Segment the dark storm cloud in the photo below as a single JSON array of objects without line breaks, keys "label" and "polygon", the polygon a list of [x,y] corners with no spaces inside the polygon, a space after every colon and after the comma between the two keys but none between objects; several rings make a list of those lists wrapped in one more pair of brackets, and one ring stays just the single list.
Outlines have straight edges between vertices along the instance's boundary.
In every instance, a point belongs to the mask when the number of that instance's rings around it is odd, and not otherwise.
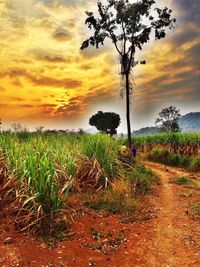
[{"label": "dark storm cloud", "polygon": [[200,23],[200,1],[198,0],[173,0],[173,2],[176,6],[180,8],[180,10],[184,13],[180,14],[180,15],[182,19],[186,22],[189,22]]},{"label": "dark storm cloud", "polygon": [[[194,76],[194,75],[192,76],[186,76],[183,80],[175,82],[174,82],[171,84],[162,85],[162,88],[160,92],[163,93],[169,92],[169,94],[176,94],[177,92],[179,93],[183,93],[183,96],[185,92],[189,92],[191,98],[192,96],[192,95],[195,91],[199,91],[200,85],[199,75]],[[191,89],[192,86],[192,91]]]},{"label": "dark storm cloud", "polygon": [[195,40],[199,37],[199,31],[198,31],[194,28],[188,28],[188,29],[186,28],[185,30],[180,33],[174,35],[173,39],[172,37],[173,44],[174,46],[179,47],[179,46],[189,42],[191,42]]},{"label": "dark storm cloud", "polygon": [[[200,71],[200,62],[198,58],[199,58],[200,52],[200,47],[199,43],[197,43],[187,50],[182,52],[184,53],[184,57],[169,64],[167,64],[163,67],[163,71],[164,71],[168,72],[174,70],[176,74],[178,70],[183,67],[189,66],[191,67],[193,71],[191,73],[190,71],[186,72],[185,73],[185,79],[188,72],[189,75],[193,75],[194,73],[194,71]],[[200,77],[199,78],[200,80]]]},{"label": "dark storm cloud", "polygon": [[[159,70],[160,74],[157,78],[149,79],[144,82],[138,85],[139,89],[135,93],[134,95],[140,105],[148,103],[148,105],[158,106],[166,103],[170,104],[183,101],[192,106],[193,102],[197,103],[200,98],[200,61],[198,60],[200,53],[200,48],[198,36],[195,39],[194,34],[192,41],[194,43],[191,47],[191,39],[188,40],[184,38],[182,38],[183,43],[180,42],[181,38],[177,38],[181,46],[177,48],[173,38],[172,46],[172,50],[166,54],[165,58],[169,57],[174,58],[174,61],[159,66]],[[140,75],[141,82],[144,76],[145,75]],[[189,48],[183,48],[185,44],[187,47],[187,43]],[[154,110],[153,106],[151,110]]]},{"label": "dark storm cloud", "polygon": [[[162,76],[146,82],[141,86],[144,88],[141,92],[145,99],[149,101],[149,96],[158,102],[173,101],[173,99],[188,99],[188,103],[200,96],[200,78],[199,74],[200,68],[200,61],[198,60],[200,53],[200,37],[198,25],[200,22],[200,0],[174,0],[173,3],[177,6],[180,11],[177,18],[177,31],[170,39],[172,47],[165,56],[167,58],[169,57],[174,58],[174,61],[170,60],[170,63],[162,64],[159,70]],[[178,22],[182,21],[182,23]]]},{"label": "dark storm cloud", "polygon": [[198,56],[199,58],[200,52],[200,47],[199,43],[193,46],[188,50],[187,49],[187,54],[189,57],[193,57],[194,61],[194,62],[198,62],[198,66],[200,66],[200,62]]}]

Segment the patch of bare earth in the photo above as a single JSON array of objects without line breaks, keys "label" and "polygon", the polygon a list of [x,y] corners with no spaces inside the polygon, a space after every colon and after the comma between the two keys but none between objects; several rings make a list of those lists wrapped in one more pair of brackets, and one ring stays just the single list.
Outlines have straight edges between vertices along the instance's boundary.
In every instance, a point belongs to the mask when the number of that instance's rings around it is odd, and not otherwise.
[{"label": "patch of bare earth", "polygon": [[[165,167],[159,164],[145,162],[145,164],[159,175],[163,184],[155,187],[152,193],[145,197],[146,207],[149,214],[144,213],[144,217],[132,223],[132,218],[125,223],[117,216],[105,212],[99,213],[86,209],[83,214],[72,223],[71,232],[67,240],[60,242],[54,247],[47,246],[42,241],[30,236],[15,231],[12,219],[6,209],[6,204],[0,215],[0,266],[4,267],[15,266],[26,267],[56,266],[85,267],[90,266],[109,267],[167,267],[200,266],[200,245],[199,240],[200,234],[199,221],[190,217],[187,212],[189,206],[198,196],[198,190],[194,188],[191,196],[186,198],[187,193],[190,189],[170,182],[177,175],[183,175],[179,169]],[[6,238],[11,238],[9,243],[5,243]],[[151,211],[154,215],[156,211],[156,216],[151,216]]]}]

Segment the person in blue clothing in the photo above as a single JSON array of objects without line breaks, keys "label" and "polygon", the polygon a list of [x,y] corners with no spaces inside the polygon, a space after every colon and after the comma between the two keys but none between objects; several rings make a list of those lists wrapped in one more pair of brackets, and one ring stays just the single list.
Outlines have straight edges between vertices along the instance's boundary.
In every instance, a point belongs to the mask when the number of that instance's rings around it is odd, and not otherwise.
[{"label": "person in blue clothing", "polygon": [[134,158],[136,157],[137,151],[136,147],[134,146],[133,146],[131,151]]}]

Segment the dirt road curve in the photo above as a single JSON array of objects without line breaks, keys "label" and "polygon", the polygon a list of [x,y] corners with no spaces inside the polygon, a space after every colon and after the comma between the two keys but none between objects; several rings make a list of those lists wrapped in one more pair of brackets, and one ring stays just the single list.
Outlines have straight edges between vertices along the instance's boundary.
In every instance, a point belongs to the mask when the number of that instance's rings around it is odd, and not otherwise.
[{"label": "dirt road curve", "polygon": [[[175,168],[167,167],[167,170],[163,165],[147,162],[143,163],[157,173],[160,177],[162,185],[155,187],[153,193],[147,196],[146,200],[153,214],[156,214],[153,219],[145,221],[132,223],[121,223],[118,216],[106,215],[88,211],[72,225],[72,230],[75,234],[74,239],[62,242],[55,248],[50,248],[34,238],[19,233],[14,230],[13,224],[7,216],[5,211],[0,211],[0,266],[3,267],[40,267],[44,266],[61,267],[85,267],[89,266],[110,267],[194,267],[200,266],[200,225],[197,219],[192,219],[187,213],[188,208],[197,198],[200,190],[175,184],[170,181],[177,176],[187,176],[190,174]],[[123,234],[125,240],[114,251],[109,249],[106,245],[108,241],[107,232],[109,231],[112,241]],[[95,228],[99,234],[99,240],[94,240],[94,236],[91,232],[91,227]],[[6,237],[12,237],[12,242],[8,244],[4,244]],[[199,183],[199,178],[195,178],[195,183]]]}]

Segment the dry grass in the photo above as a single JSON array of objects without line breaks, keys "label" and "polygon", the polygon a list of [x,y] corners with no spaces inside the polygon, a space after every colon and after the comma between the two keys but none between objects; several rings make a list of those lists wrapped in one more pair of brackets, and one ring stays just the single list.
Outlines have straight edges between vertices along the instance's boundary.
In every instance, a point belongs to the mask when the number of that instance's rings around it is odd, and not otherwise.
[{"label": "dry grass", "polygon": [[96,157],[94,157],[91,159],[90,160],[87,156],[83,156],[80,160],[76,170],[76,178],[74,187],[80,191],[82,189],[88,190],[91,189],[98,189],[104,187],[105,187],[105,181],[103,184],[103,170],[100,166],[99,162],[97,161]]}]

